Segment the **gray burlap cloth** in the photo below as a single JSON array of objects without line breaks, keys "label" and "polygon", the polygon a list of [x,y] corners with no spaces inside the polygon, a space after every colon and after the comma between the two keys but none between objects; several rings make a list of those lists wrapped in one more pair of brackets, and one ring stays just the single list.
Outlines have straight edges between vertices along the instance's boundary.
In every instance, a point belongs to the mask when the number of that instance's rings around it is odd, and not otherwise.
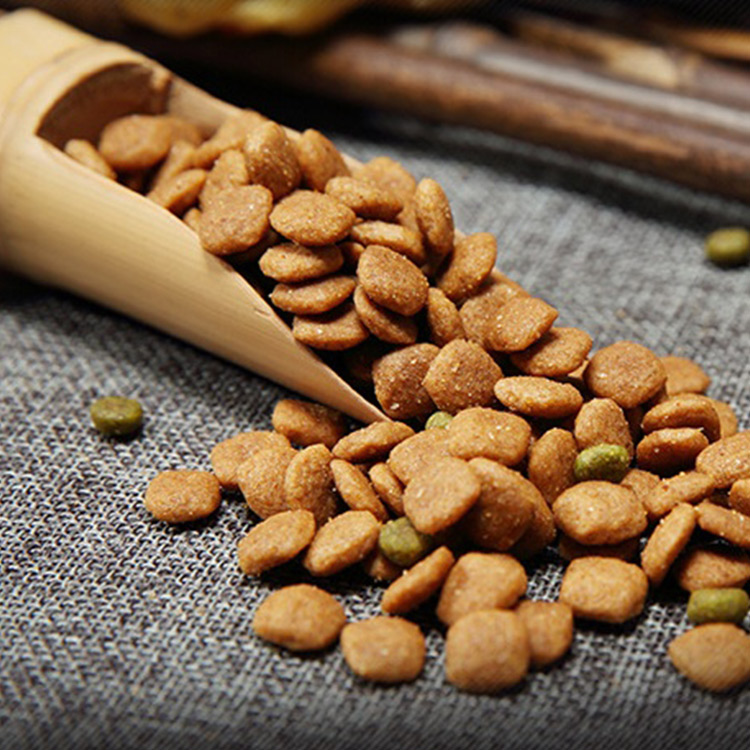
[{"label": "gray burlap cloth", "polygon": [[[750,688],[721,697],[700,692],[677,674],[665,656],[668,641],[688,627],[684,595],[670,587],[650,600],[646,613],[628,628],[578,627],[570,657],[549,671],[531,675],[521,688],[497,697],[463,695],[444,682],[442,635],[428,606],[417,618],[426,631],[428,651],[424,675],[413,684],[387,688],[362,683],[347,670],[339,649],[309,657],[284,653],[255,639],[250,624],[258,603],[279,584],[306,579],[298,566],[256,580],[244,579],[237,567],[235,545],[253,522],[242,500],[228,499],[210,521],[186,528],[170,528],[151,519],[142,506],[145,487],[156,472],[170,468],[209,468],[209,448],[240,430],[269,427],[273,403],[287,393],[273,384],[150,329],[63,293],[5,280],[0,301],[0,430],[2,434],[2,494],[0,502],[0,748],[436,748],[742,748],[750,738]],[[750,269],[721,271],[704,263],[701,244],[706,232],[721,225],[750,223],[750,209],[633,174],[472,131],[375,114],[342,112],[287,100],[275,111],[240,88],[233,99],[285,117],[291,124],[320,126],[350,153],[364,159],[383,154],[397,157],[418,176],[433,176],[445,186],[460,228],[495,232],[499,240],[499,268],[560,309],[559,323],[586,328],[600,347],[622,338],[639,341],[660,353],[693,356],[713,378],[710,393],[735,405],[746,428],[750,401]],[[142,435],[128,443],[104,440],[89,426],[89,401],[107,393],[140,398],[148,417]],[[352,621],[378,612],[381,591],[357,571],[321,584],[341,599]],[[529,567],[531,597],[555,598],[562,574],[559,559],[551,551]]]}]

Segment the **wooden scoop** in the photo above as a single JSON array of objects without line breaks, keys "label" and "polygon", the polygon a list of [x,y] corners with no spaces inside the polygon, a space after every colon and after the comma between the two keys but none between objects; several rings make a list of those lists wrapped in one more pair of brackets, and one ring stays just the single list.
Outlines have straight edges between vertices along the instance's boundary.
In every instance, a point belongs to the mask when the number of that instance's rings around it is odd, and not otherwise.
[{"label": "wooden scoop", "polygon": [[131,113],[170,113],[189,119],[208,134],[238,110],[178,78],[158,64],[122,46],[97,40],[36,11],[20,10],[0,17],[0,45],[5,63],[0,78],[0,264],[37,281],[66,289],[133,317],[366,422],[387,418],[293,337],[288,327],[255,289],[226,262],[204,251],[196,234],[178,218],[141,195],[78,164],[60,150],[69,138],[85,138],[95,142],[102,127],[110,120]]}]

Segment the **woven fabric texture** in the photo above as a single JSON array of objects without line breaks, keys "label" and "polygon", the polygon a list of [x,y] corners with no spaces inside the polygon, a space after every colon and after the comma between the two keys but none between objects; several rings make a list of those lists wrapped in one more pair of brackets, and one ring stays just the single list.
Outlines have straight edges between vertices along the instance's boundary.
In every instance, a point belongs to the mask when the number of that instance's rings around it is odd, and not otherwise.
[{"label": "woven fabric texture", "polygon": [[[0,513],[0,746],[11,748],[278,748],[506,748],[722,748],[747,742],[750,689],[719,697],[700,692],[677,674],[665,657],[668,641],[687,628],[685,596],[670,586],[653,598],[644,616],[625,628],[579,626],[570,656],[559,667],[531,676],[519,689],[497,697],[462,695],[443,680],[442,635],[428,608],[417,617],[427,633],[428,655],[423,676],[412,685],[384,688],[364,684],[349,673],[338,649],[311,658],[283,653],[256,640],[250,624],[259,601],[281,584],[306,579],[300,568],[289,568],[256,580],[243,579],[236,565],[235,545],[253,522],[242,501],[229,498],[210,521],[174,529],[152,520],[142,507],[145,488],[156,472],[170,468],[209,468],[209,448],[240,430],[269,427],[273,402],[289,394],[271,383],[155,331],[69,295],[4,278],[0,300],[0,434],[2,442],[2,509]],[[588,329],[599,347],[623,338],[639,341],[660,353],[693,356],[713,378],[710,394],[734,404],[747,428],[750,409],[750,269],[721,271],[704,263],[701,246],[705,233],[723,224],[750,224],[750,209],[626,172],[469,130],[286,100],[274,101],[237,88],[233,100],[328,131],[345,151],[363,159],[382,154],[395,156],[418,176],[433,176],[445,186],[460,228],[493,232],[499,237],[499,268],[560,309],[560,323]],[[104,440],[89,425],[89,401],[107,393],[140,398],[148,417],[142,435],[127,443]],[[357,571],[322,583],[343,601],[350,620],[377,613],[381,591]],[[562,577],[560,560],[551,551],[529,566],[530,596],[553,599]]]}]

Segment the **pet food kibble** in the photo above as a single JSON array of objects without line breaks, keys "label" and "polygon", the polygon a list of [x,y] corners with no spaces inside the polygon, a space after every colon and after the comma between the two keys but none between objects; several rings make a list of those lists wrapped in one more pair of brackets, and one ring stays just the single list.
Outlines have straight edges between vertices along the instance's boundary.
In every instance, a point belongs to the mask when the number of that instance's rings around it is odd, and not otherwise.
[{"label": "pet food kibble", "polygon": [[193,207],[186,212],[182,218],[183,222],[196,233],[198,233],[202,214],[201,210],[197,207]]},{"label": "pet food kibble", "polygon": [[240,569],[247,575],[258,576],[263,572],[283,564],[291,560],[310,544],[315,534],[316,528],[314,516],[306,510],[284,511],[268,518],[253,528],[238,544],[237,550]]},{"label": "pet food kibble", "polygon": [[691,549],[677,563],[675,567],[675,577],[680,587],[687,591],[693,591],[705,588],[742,588],[750,579],[750,557],[743,550],[731,549],[721,544]]},{"label": "pet food kibble", "polygon": [[453,419],[453,416],[447,412],[440,411],[436,411],[425,421],[425,429],[444,429],[448,427]]},{"label": "pet food kibble", "polygon": [[702,429],[709,442],[717,441],[721,436],[719,416],[714,407],[711,399],[697,394],[681,394],[672,397],[649,410],[644,416],[642,422],[643,432],[647,434],[660,429],[690,427]]},{"label": "pet food kibble", "polygon": [[709,443],[702,431],[692,428],[669,428],[658,430],[647,435],[639,442],[636,452],[638,465],[644,469],[659,474],[672,474],[696,466],[696,458],[708,447]]},{"label": "pet food kibble", "polygon": [[599,480],[617,483],[621,481],[628,472],[630,467],[630,457],[626,449],[619,445],[599,444],[585,449],[577,456],[574,467],[575,481],[582,482],[593,480]]},{"label": "pet food kibble", "polygon": [[271,226],[281,235],[304,246],[317,247],[329,245],[343,239],[348,235],[356,220],[356,215],[346,206],[327,195],[306,190],[297,190],[277,203],[270,215]]},{"label": "pet food kibble", "polygon": [[744,431],[730,437],[723,438],[709,446],[697,457],[695,466],[697,470],[710,476],[715,480],[717,488],[724,488],[729,487],[739,479],[750,478],[750,431]]},{"label": "pet food kibble", "polygon": [[320,527],[304,558],[304,566],[313,576],[331,576],[364,559],[377,546],[380,524],[369,511],[347,511],[333,518]]},{"label": "pet food kibble", "polygon": [[297,283],[321,278],[339,270],[343,264],[343,257],[337,246],[311,249],[291,242],[271,247],[264,252],[259,261],[259,266],[264,275],[282,283]]},{"label": "pet food kibble", "polygon": [[345,176],[331,178],[326,184],[325,192],[354,211],[360,218],[390,221],[394,220],[403,208],[403,202],[392,192],[372,183]]},{"label": "pet food kibble", "polygon": [[277,448],[282,449],[291,447],[287,438],[277,433],[266,431],[253,431],[238,434],[216,445],[211,452],[210,457],[213,471],[223,488],[230,490],[237,489],[237,469],[242,463],[257,451],[267,448]]},{"label": "pet food kibble", "polygon": [[105,126],[100,137],[98,147],[99,152],[110,166],[119,172],[132,172],[151,168],[165,158],[172,144],[173,130],[168,118],[150,115],[135,114],[115,119]]},{"label": "pet food kibble", "polygon": [[158,520],[173,524],[190,522],[207,517],[216,511],[221,501],[220,483],[210,472],[189,470],[171,470],[160,473],[150,483],[145,494],[145,508]]},{"label": "pet food kibble", "polygon": [[700,589],[692,592],[689,599],[687,609],[687,615],[691,622],[698,625],[713,622],[727,622],[740,625],[750,609],[750,598],[743,589],[735,588],[720,588],[718,589]]},{"label": "pet food kibble", "polygon": [[316,444],[308,447],[296,454],[289,464],[285,474],[283,488],[287,504],[290,509],[303,509],[312,512],[319,527],[335,515],[337,503],[334,491],[332,472],[330,466],[332,458],[331,452],[323,444]]},{"label": "pet food kibble", "polygon": [[738,227],[731,227],[717,230],[713,232],[705,239],[705,254],[707,259],[716,265],[729,267],[746,264],[750,256],[750,232],[746,229]]},{"label": "pet food kibble", "polygon": [[501,552],[507,551],[523,536],[531,521],[537,501],[543,501],[536,487],[519,473],[491,460],[484,458],[475,458],[469,462],[469,466],[479,479],[481,484],[481,492],[478,500],[462,520],[461,528],[470,540],[480,547]]},{"label": "pet food kibble", "polygon": [[418,333],[418,326],[412,318],[393,312],[376,304],[367,296],[362,287],[358,285],[354,293],[354,304],[358,317],[370,332],[379,339],[388,343],[399,345],[406,345],[414,343],[417,339]]},{"label": "pet food kibble", "polygon": [[198,169],[191,169],[182,172],[175,176],[162,182],[146,195],[149,199],[177,215],[181,215],[196,202],[206,180],[206,171]]},{"label": "pet food kibble", "polygon": [[745,515],[750,517],[750,479],[741,479],[732,484],[729,495],[729,504],[732,509]]},{"label": "pet food kibble", "polygon": [[103,157],[97,149],[88,141],[80,139],[69,139],[64,146],[64,152],[76,161],[101,175],[110,179],[116,179],[116,173]]},{"label": "pet food kibble", "polygon": [[524,534],[514,546],[508,552],[521,560],[526,560],[538,554],[554,541],[557,534],[557,530],[552,512],[540,492],[536,492],[531,496],[534,500],[534,508],[531,520]]},{"label": "pet food kibble", "polygon": [[648,494],[660,484],[660,478],[654,474],[638,469],[631,469],[620,482],[621,486],[629,487],[633,491],[638,499],[645,505]]},{"label": "pet food kibble", "polygon": [[350,233],[350,239],[365,246],[375,245],[387,247],[394,251],[403,255],[418,266],[426,262],[426,254],[419,234],[413,230],[399,225],[373,220],[367,220],[353,226]]},{"label": "pet food kibble", "polygon": [[494,401],[494,385],[502,376],[502,371],[489,354],[478,345],[472,342],[457,339],[444,346],[432,363],[423,381],[424,386],[439,409],[454,414],[463,409],[476,406],[488,406]]},{"label": "pet food kibble", "polygon": [[511,361],[520,371],[527,375],[540,376],[554,378],[566,375],[574,371],[584,363],[590,351],[592,344],[592,338],[582,330],[575,328],[553,327],[542,336],[538,341],[525,351],[515,353],[511,355]]},{"label": "pet food kibble", "polygon": [[539,340],[552,326],[558,315],[557,311],[541,299],[519,295],[511,299],[498,310],[488,324],[485,343],[489,349],[502,352],[518,352],[527,349]]},{"label": "pet food kibble", "polygon": [[400,481],[407,484],[418,474],[433,462],[450,456],[448,449],[448,437],[445,430],[426,430],[406,439],[392,450],[387,462],[389,467]]},{"label": "pet food kibble", "polygon": [[569,606],[560,602],[553,602],[525,600],[518,605],[515,611],[525,626],[528,634],[531,659],[531,666],[535,669],[542,669],[559,660],[569,651],[573,638],[573,613]]},{"label": "pet food kibble", "polygon": [[294,284],[277,284],[269,296],[273,304],[278,308],[284,311],[300,315],[313,315],[320,314],[330,311],[350,298],[356,286],[356,281],[353,277],[342,275],[333,275],[327,277]]},{"label": "pet food kibble", "polygon": [[433,546],[433,538],[416,530],[408,518],[403,517],[384,524],[381,528],[378,542],[381,552],[393,562],[401,567],[410,568],[429,553]]},{"label": "pet food kibble", "polygon": [[379,520],[383,522],[388,519],[388,513],[366,477],[361,470],[348,462],[340,459],[333,459],[330,464],[335,486],[339,495],[349,508],[353,510],[365,510],[370,512]]},{"label": "pet food kibble", "polygon": [[224,191],[205,207],[202,214],[198,233],[204,249],[213,254],[223,256],[244,251],[261,241],[268,231],[272,202],[272,194],[263,186],[241,186]]},{"label": "pet food kibble", "polygon": [[662,519],[651,535],[641,555],[641,566],[652,585],[657,586],[661,584],[670,568],[690,540],[696,524],[696,513],[694,508],[687,504],[681,503]]},{"label": "pet food kibble", "polygon": [[591,545],[611,545],[639,535],[647,526],[646,512],[639,500],[629,488],[602,481],[586,481],[573,486],[561,494],[555,502],[553,510],[556,523],[563,532],[582,544]]},{"label": "pet food kibble", "polygon": [[375,158],[358,168],[355,173],[355,178],[378,185],[394,193],[404,203],[412,199],[416,189],[417,183],[413,176],[400,164],[389,157],[382,156]]},{"label": "pet food kibble", "polygon": [[514,558],[509,555],[471,552],[460,557],[452,568],[443,586],[437,609],[437,615],[444,624],[450,626],[471,612],[492,609],[511,609],[526,591],[527,579],[523,566]]},{"label": "pet food kibble", "polygon": [[266,122],[251,130],[243,143],[243,151],[247,169],[248,181],[252,184],[259,184],[265,186],[272,192],[274,200],[277,201],[290,193],[299,186],[302,176],[301,168],[298,162],[294,147],[282,127],[272,122]]},{"label": "pet food kibble", "polygon": [[448,298],[455,302],[468,298],[478,290],[489,276],[494,267],[497,251],[496,239],[489,233],[477,233],[458,239],[455,244],[455,248],[438,276],[437,285],[445,294]]},{"label": "pet food kibble", "polygon": [[249,133],[257,127],[268,121],[263,115],[251,110],[244,110],[225,120],[212,137],[203,143],[197,149],[194,158],[194,166],[204,168],[211,166],[222,153],[230,149],[241,149]]},{"label": "pet food kibble", "polygon": [[456,339],[464,338],[465,336],[460,314],[454,303],[439,289],[432,287],[428,290],[426,314],[431,340],[436,344],[441,347]]},{"label": "pet food kibble", "polygon": [[394,312],[409,316],[414,315],[422,309],[426,303],[429,284],[427,279],[419,268],[402,255],[386,247],[371,244],[360,257],[357,269],[357,277],[363,289],[372,301]]},{"label": "pet food kibble", "polygon": [[236,471],[236,478],[239,488],[249,507],[255,514],[264,519],[289,509],[284,490],[284,483],[287,468],[298,453],[290,446],[266,447],[255,452],[239,465]]},{"label": "pet food kibble", "polygon": [[750,548],[750,517],[730,509],[723,508],[704,499],[697,507],[698,519],[698,525],[705,531],[723,538],[732,544],[744,548]]},{"label": "pet food kibble", "polygon": [[193,160],[195,152],[195,147],[186,141],[182,140],[177,140],[171,147],[166,159],[162,162],[151,183],[152,190],[178,175],[182,172],[193,168]]},{"label": "pet food kibble", "polygon": [[404,570],[391,561],[377,548],[362,561],[362,568],[367,575],[378,582],[391,582],[400,577]]},{"label": "pet food kibble", "polygon": [[494,387],[495,396],[507,408],[533,418],[552,419],[559,419],[576,414],[582,405],[583,399],[580,392],[573,385],[557,382],[546,378],[531,376],[516,376],[499,379]]},{"label": "pet food kibble", "polygon": [[203,210],[214,201],[220,198],[224,191],[248,185],[249,180],[245,160],[242,152],[236,149],[231,149],[226,151],[217,159],[208,175],[200,195],[200,205]]},{"label": "pet food kibble", "polygon": [[483,346],[487,345],[488,333],[498,310],[510,300],[518,296],[530,296],[517,285],[494,270],[490,276],[474,295],[463,303],[459,309],[462,324],[468,339]]},{"label": "pet food kibble", "polygon": [[639,538],[635,537],[613,545],[583,545],[568,536],[561,534],[558,545],[558,553],[565,560],[571,561],[583,557],[610,557],[625,561],[635,560],[639,550]]},{"label": "pet food kibble", "polygon": [[401,516],[404,514],[403,503],[403,486],[399,480],[386,463],[377,463],[369,470],[369,477],[372,484],[381,499],[396,515]]},{"label": "pet food kibble", "polygon": [[629,426],[624,411],[611,399],[593,399],[583,404],[575,419],[574,435],[580,451],[602,443],[623,446],[631,459],[634,455],[635,451]]},{"label": "pet food kibble", "polygon": [[414,194],[414,204],[417,223],[423,236],[428,251],[433,255],[441,258],[449,254],[453,250],[454,236],[454,222],[449,202],[441,186],[433,179],[425,178],[420,181]]},{"label": "pet food kibble", "polygon": [[475,407],[458,412],[448,426],[448,449],[453,456],[467,460],[474,458],[481,457],[497,461],[507,466],[514,466],[520,463],[526,454],[531,439],[531,427],[521,417],[487,408]]},{"label": "pet food kibble", "polygon": [[679,636],[670,643],[668,651],[671,660],[677,670],[684,676],[703,689],[713,692],[725,692],[750,680],[750,637],[740,628],[730,623],[713,623],[699,626]]},{"label": "pet food kibble", "polygon": [[621,341],[597,351],[591,359],[584,373],[586,384],[593,394],[602,398],[611,398],[624,409],[632,408],[647,401],[657,394],[666,382],[666,370],[657,356],[644,346],[630,341]]},{"label": "pet food kibble", "polygon": [[137,400],[116,396],[108,396],[96,400],[90,406],[90,416],[95,429],[103,435],[117,437],[124,437],[134,434],[142,427],[143,419],[143,409]]},{"label": "pet food kibble", "polygon": [[560,494],[575,483],[574,468],[578,453],[575,439],[569,431],[555,428],[546,433],[532,445],[529,451],[529,456],[527,472],[530,481],[537,487],[548,504],[552,505]]},{"label": "pet food kibble", "polygon": [[436,593],[443,584],[455,562],[455,558],[449,549],[444,546],[437,549],[393,581],[384,594],[381,605],[384,612],[391,614],[402,614],[412,610],[419,606]]},{"label": "pet food kibble", "polygon": [[425,643],[424,638],[418,626],[401,618],[380,616],[371,619],[346,625],[341,634],[341,646],[344,657],[349,667],[355,674],[363,679],[376,682],[392,684],[412,681],[417,678],[423,669],[425,657]]},{"label": "pet food kibble", "polygon": [[667,373],[666,389],[668,397],[684,393],[694,393],[701,394],[705,392],[710,384],[710,378],[698,364],[687,358],[669,355],[659,358]]},{"label": "pet food kibble", "polygon": [[289,441],[297,445],[306,447],[319,442],[331,449],[346,433],[346,421],[342,413],[320,404],[307,402],[294,399],[282,399],[275,405],[272,417],[272,423],[275,430],[286,437]]},{"label": "pet food kibble", "polygon": [[650,519],[660,518],[668,513],[680,503],[696,503],[710,496],[715,488],[715,483],[711,477],[696,471],[688,471],[661,481],[645,494],[642,500]]},{"label": "pet food kibble", "polygon": [[368,426],[355,431],[339,440],[333,448],[333,456],[352,462],[364,462],[386,458],[391,451],[400,443],[416,433],[406,424],[398,422],[376,422]]},{"label": "pet food kibble", "polygon": [[648,580],[644,572],[636,565],[612,558],[600,557],[584,557],[572,561],[565,572],[560,591],[560,601],[571,606],[576,617],[616,624],[623,623],[639,615],[643,609],[648,591]]},{"label": "pet food kibble", "polygon": [[299,137],[295,143],[297,158],[303,174],[305,183],[315,191],[324,191],[329,180],[336,177],[349,175],[350,173],[341,154],[332,142],[317,130],[308,129]]},{"label": "pet food kibble", "polygon": [[494,610],[485,610],[471,613],[454,624],[448,630],[445,647],[445,667],[447,680],[457,688],[471,693],[494,694],[517,685],[527,676],[531,655],[528,634],[522,620],[513,612]]},{"label": "pet food kibble", "polygon": [[710,400],[719,417],[720,427],[720,434],[721,438],[728,438],[738,433],[738,419],[733,409],[729,404],[713,399]]},{"label": "pet food kibble", "polygon": [[352,348],[366,340],[369,334],[351,303],[346,303],[331,311],[317,316],[295,316],[292,326],[292,332],[295,339],[315,349],[334,351],[340,351]]},{"label": "pet food kibble", "polygon": [[252,623],[253,629],[257,635],[265,640],[292,651],[315,651],[327,648],[337,640],[346,622],[346,616],[342,606],[328,593],[307,583],[285,587],[270,594],[257,609]]}]

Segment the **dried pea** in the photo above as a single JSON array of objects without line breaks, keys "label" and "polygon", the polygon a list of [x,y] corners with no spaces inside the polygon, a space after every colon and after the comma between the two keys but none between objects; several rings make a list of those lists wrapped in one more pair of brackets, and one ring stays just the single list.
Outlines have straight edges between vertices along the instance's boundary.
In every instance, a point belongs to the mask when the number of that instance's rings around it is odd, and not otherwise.
[{"label": "dried pea", "polygon": [[602,443],[585,449],[578,454],[574,467],[574,474],[577,482],[597,480],[619,483],[629,471],[630,465],[630,457],[628,451],[620,445]]},{"label": "dried pea", "polygon": [[90,407],[90,415],[94,426],[102,435],[109,436],[123,437],[133,434],[141,428],[143,419],[143,412],[140,404],[137,400],[116,396],[110,396],[101,398],[93,402]]},{"label": "dried pea", "polygon": [[432,537],[416,530],[409,519],[402,517],[387,523],[381,527],[379,537],[379,549],[388,559],[400,566],[406,568],[410,567],[420,560],[432,549],[433,543]]},{"label": "dried pea", "polygon": [[698,624],[714,622],[727,622],[739,624],[743,621],[750,608],[750,598],[744,590],[739,588],[698,589],[691,593],[687,608],[687,615],[691,622]]},{"label": "dried pea", "polygon": [[448,427],[453,418],[453,416],[447,412],[441,411],[436,411],[427,420],[425,424],[425,429],[431,429],[435,428],[444,429]]},{"label": "dried pea", "polygon": [[705,239],[705,254],[707,259],[714,264],[722,266],[736,266],[746,263],[750,257],[750,231],[739,227],[731,227],[717,230],[713,232]]}]

